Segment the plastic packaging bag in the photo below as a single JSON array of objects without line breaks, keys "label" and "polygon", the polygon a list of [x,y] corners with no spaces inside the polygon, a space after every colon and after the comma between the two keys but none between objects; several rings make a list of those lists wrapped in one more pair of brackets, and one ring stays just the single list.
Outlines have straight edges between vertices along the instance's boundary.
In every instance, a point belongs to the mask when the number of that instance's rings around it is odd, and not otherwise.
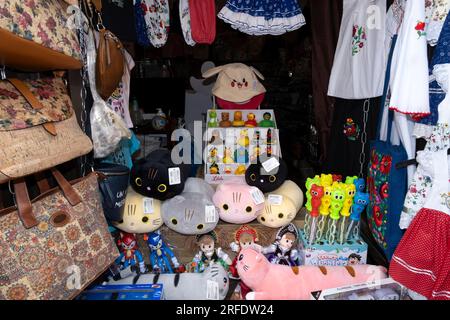
[{"label": "plastic packaging bag", "polygon": [[92,30],[89,35],[87,59],[90,88],[91,90],[94,102],[90,114],[90,118],[92,137],[94,148],[94,158],[103,158],[114,152],[123,138],[131,139],[131,133],[127,126],[120,116],[116,114],[113,110],[109,109],[106,103],[99,95],[96,90],[96,85],[95,81],[96,77],[95,71],[96,57],[96,49]]}]

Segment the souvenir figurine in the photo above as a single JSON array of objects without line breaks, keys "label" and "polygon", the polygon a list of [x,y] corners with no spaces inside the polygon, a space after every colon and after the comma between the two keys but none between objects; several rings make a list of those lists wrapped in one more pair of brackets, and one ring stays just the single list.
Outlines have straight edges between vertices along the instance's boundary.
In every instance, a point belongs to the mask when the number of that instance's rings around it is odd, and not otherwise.
[{"label": "souvenir figurine", "polygon": [[[256,248],[259,252],[262,248],[257,242],[259,241],[257,231],[253,228],[247,225],[242,225],[236,232],[234,237],[235,241],[230,244],[231,250],[236,253],[236,257],[234,258],[232,263],[229,268],[229,277],[232,279],[239,279],[239,275],[237,269],[237,265],[239,253],[242,249],[249,248]],[[245,300],[246,294],[252,290],[244,283],[245,282],[240,281],[239,286],[241,298]]]},{"label": "souvenir figurine", "polygon": [[214,175],[219,174],[220,174],[219,169],[219,167],[217,163],[212,163],[209,168],[210,174]]},{"label": "souvenir figurine", "polygon": [[272,127],[272,128],[275,127],[274,121],[270,119],[272,118],[272,117],[271,113],[267,112],[266,111],[263,115],[263,121],[262,119],[259,123],[259,127],[269,128]]},{"label": "souvenir figurine", "polygon": [[226,165],[224,168],[224,173],[227,174],[232,174],[232,167],[230,165]]},{"label": "souvenir figurine", "polygon": [[121,231],[119,240],[116,242],[119,247],[120,255],[116,260],[116,264],[120,265],[122,270],[130,266],[132,270],[133,269],[138,268],[137,271],[141,273],[145,273],[146,271],[145,263],[142,254],[139,249],[137,243],[136,237],[132,234],[128,233],[122,233]]},{"label": "souvenir figurine", "polygon": [[237,175],[244,175],[246,172],[246,166],[241,164],[242,165],[238,165],[238,167],[236,169],[234,174]]},{"label": "souvenir figurine", "polygon": [[[172,250],[163,240],[161,234],[159,230],[148,234],[144,238],[145,242],[146,240],[150,251],[150,260],[153,271],[159,273],[174,273],[174,271],[180,271],[180,265]],[[169,257],[173,265],[173,269],[169,259]]]},{"label": "souvenir figurine", "polygon": [[214,129],[216,130],[213,130],[211,138],[209,142],[209,144],[216,145],[216,146],[223,145],[223,139],[221,138],[220,131],[218,129]]},{"label": "souvenir figurine", "polygon": [[272,130],[270,129],[268,129],[266,139],[266,143],[267,145],[271,145],[272,143]]},{"label": "souvenir figurine", "polygon": [[266,153],[268,157],[271,157],[272,155],[272,147],[271,145],[267,145],[266,149]]},{"label": "souvenir figurine", "polygon": [[221,115],[221,121],[219,122],[219,126],[223,128],[227,128],[232,126],[232,124],[230,120],[229,119],[229,112],[222,112]]},{"label": "souvenir figurine", "polygon": [[334,174],[332,174],[333,182],[342,182],[342,175]]},{"label": "souvenir figurine", "polygon": [[209,164],[210,163],[218,163],[222,161],[218,155],[218,151],[217,147],[212,147],[210,150],[210,154],[207,160]]},{"label": "souvenir figurine", "polygon": [[321,291],[328,289],[376,281],[387,278],[387,269],[381,266],[367,265],[339,266],[300,266],[293,268],[289,266],[272,264],[265,259],[264,255],[251,248],[247,248],[240,251],[237,264],[238,273],[241,279],[252,291],[245,296],[247,300],[311,300],[311,292]]},{"label": "souvenir figurine", "polygon": [[248,150],[244,147],[241,146],[234,151],[234,160],[237,164],[238,163],[244,164],[249,162],[249,157]]},{"label": "souvenir figurine", "polygon": [[226,164],[230,164],[234,163],[234,162],[231,149],[230,147],[225,147],[224,150],[224,155],[222,161],[222,162]]},{"label": "souvenir figurine", "polygon": [[271,245],[262,249],[262,253],[266,256],[270,263],[286,265],[291,267],[300,265],[300,252],[296,247],[298,240],[298,231],[296,226],[292,222],[288,225],[280,228],[276,235],[276,241]]},{"label": "souvenir figurine", "polygon": [[258,124],[256,120],[255,119],[255,114],[253,113],[248,113],[247,117],[247,121],[245,123],[245,127],[256,127]]},{"label": "souvenir figurine", "polygon": [[218,127],[217,112],[214,110],[210,110],[209,113],[209,117],[208,126],[209,128],[213,128]]},{"label": "souvenir figurine", "polygon": [[245,123],[242,119],[242,112],[240,111],[235,111],[234,114],[234,119],[232,123],[232,126],[235,127],[243,127]]},{"label": "souvenir figurine", "polygon": [[259,145],[257,145],[253,147],[253,151],[251,156],[250,157],[250,162],[257,162],[261,154],[261,149]]},{"label": "souvenir figurine", "polygon": [[259,130],[255,130],[253,136],[253,140],[256,145],[259,145],[261,134]]},{"label": "souvenir figurine", "polygon": [[237,141],[237,144],[240,146],[244,147],[248,147],[250,143],[250,140],[248,134],[248,129],[245,129],[240,131],[240,136]]},{"label": "souvenir figurine", "polygon": [[344,183],[347,184],[354,184],[354,181],[359,178],[356,176],[347,176]]},{"label": "souvenir figurine", "polygon": [[203,272],[210,264],[215,262],[221,264],[227,271],[232,262],[230,258],[227,253],[220,248],[215,248],[217,241],[217,234],[213,231],[201,235],[197,235],[196,240],[200,250],[195,256],[193,260],[194,263],[200,267],[195,271],[199,272]]}]

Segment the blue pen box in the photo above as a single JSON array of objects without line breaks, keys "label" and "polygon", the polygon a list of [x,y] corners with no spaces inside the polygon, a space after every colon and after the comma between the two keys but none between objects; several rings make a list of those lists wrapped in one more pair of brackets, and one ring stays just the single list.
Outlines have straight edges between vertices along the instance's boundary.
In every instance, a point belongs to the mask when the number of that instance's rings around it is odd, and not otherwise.
[{"label": "blue pen box", "polygon": [[134,285],[102,285],[96,286],[91,289],[85,291],[78,296],[77,300],[163,300],[163,288],[162,284],[138,284]]},{"label": "blue pen box", "polygon": [[345,266],[355,264],[367,264],[367,257],[368,245],[361,239],[352,239],[342,244],[342,245],[338,243],[328,244],[325,240],[315,244],[309,245],[304,233],[302,229],[299,229],[300,239],[302,250],[303,260],[305,265],[326,266]]}]

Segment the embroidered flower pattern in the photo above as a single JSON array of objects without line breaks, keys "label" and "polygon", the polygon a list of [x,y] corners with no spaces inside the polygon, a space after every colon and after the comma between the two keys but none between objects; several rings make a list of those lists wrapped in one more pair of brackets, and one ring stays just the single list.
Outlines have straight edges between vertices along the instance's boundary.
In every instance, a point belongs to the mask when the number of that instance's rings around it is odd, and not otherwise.
[{"label": "embroidered flower pattern", "polygon": [[362,26],[355,25],[353,26],[352,37],[352,56],[354,56],[360,52],[364,46],[364,44],[367,38],[366,39],[366,35],[365,28]]},{"label": "embroidered flower pattern", "polygon": [[426,25],[425,22],[421,21],[418,21],[415,27],[415,31],[416,30],[419,37],[420,38],[422,36],[426,36],[426,32],[425,29]]},{"label": "embroidered flower pattern", "polygon": [[392,167],[392,157],[388,155],[384,155],[380,153],[375,149],[372,149],[368,176],[367,181],[368,188],[370,195],[370,202],[367,210],[368,216],[369,226],[376,240],[383,248],[387,247],[385,236],[388,213],[389,187],[389,177]]}]

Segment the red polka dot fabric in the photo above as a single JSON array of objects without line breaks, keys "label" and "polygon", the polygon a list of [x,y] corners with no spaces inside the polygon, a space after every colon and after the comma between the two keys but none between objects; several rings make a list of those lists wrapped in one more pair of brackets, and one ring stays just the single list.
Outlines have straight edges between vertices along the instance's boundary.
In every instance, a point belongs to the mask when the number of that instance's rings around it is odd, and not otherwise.
[{"label": "red polka dot fabric", "polygon": [[406,287],[426,297],[431,300],[450,300],[450,215],[437,210],[423,208],[419,212],[404,235],[393,256],[390,265],[389,273],[392,278]]}]

